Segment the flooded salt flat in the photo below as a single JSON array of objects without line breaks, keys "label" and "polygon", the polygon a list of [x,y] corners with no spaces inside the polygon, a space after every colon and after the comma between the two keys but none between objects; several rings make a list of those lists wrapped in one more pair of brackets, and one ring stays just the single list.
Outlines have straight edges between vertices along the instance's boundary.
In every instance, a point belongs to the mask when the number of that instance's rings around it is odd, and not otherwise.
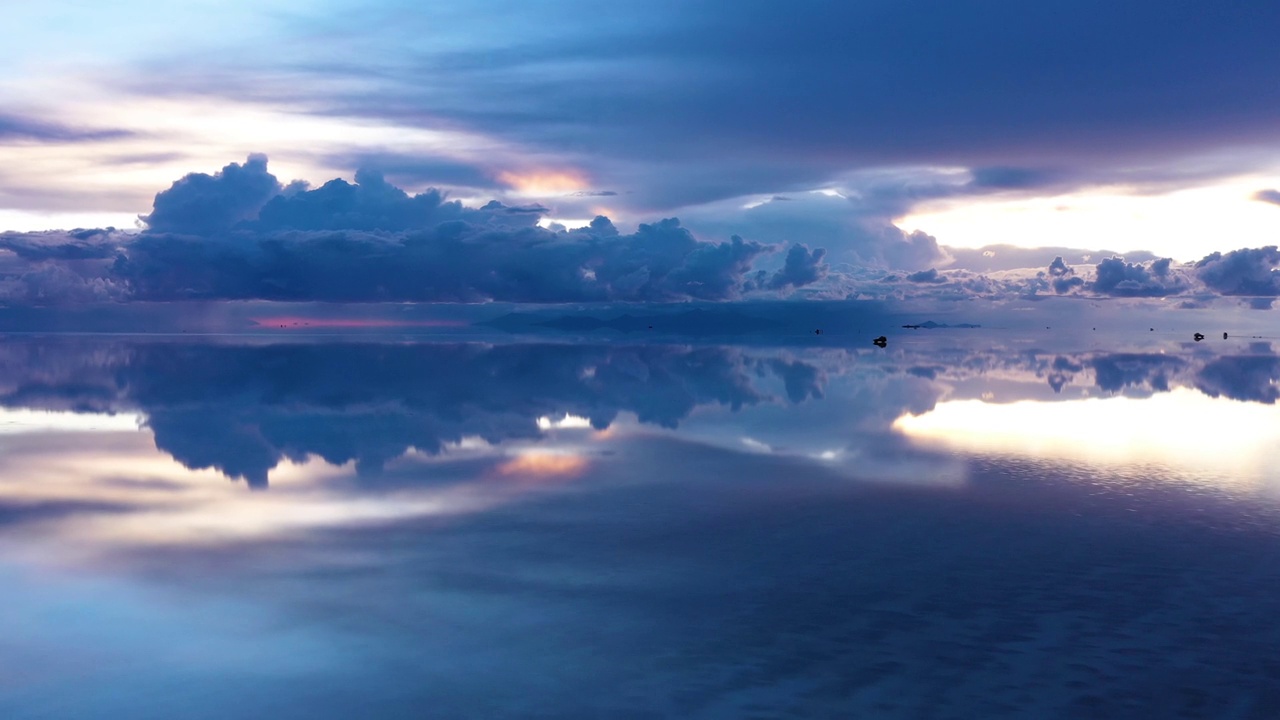
[{"label": "flooded salt flat", "polygon": [[981,343],[939,333],[884,349],[676,344],[122,337],[10,337],[0,344],[0,574],[8,598],[0,609],[0,712],[6,717],[948,717],[1191,717],[1274,717],[1280,710],[1277,612],[1280,608],[1280,356],[1262,340],[1044,349],[1022,336]]}]

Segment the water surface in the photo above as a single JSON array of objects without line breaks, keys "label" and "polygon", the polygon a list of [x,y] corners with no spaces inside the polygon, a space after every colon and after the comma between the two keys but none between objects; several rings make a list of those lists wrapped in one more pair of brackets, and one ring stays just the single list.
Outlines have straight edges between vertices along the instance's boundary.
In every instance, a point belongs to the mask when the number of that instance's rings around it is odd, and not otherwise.
[{"label": "water surface", "polygon": [[10,337],[0,343],[0,550],[0,717],[40,717],[689,717],[1280,717],[1280,492],[1280,359],[1266,341],[1044,347],[1040,340],[936,332],[880,348],[601,343],[435,342],[377,339]]}]

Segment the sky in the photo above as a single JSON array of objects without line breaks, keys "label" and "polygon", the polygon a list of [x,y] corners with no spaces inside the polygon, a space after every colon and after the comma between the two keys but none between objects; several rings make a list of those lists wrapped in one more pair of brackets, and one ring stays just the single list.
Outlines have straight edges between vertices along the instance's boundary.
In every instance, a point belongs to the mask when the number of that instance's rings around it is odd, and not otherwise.
[{"label": "sky", "polygon": [[[732,300],[760,296],[899,297],[927,290],[940,298],[998,298],[1038,294],[1177,298],[1193,306],[1213,295],[1241,296],[1263,309],[1280,290],[1275,247],[1280,218],[1280,96],[1273,92],[1280,7],[1256,3],[918,1],[791,5],[686,1],[436,3],[263,0],[92,3],[52,0],[36,5],[6,1],[0,41],[0,231],[0,302],[38,304],[193,299],[516,302]],[[88,238],[48,230],[120,228]],[[1049,265],[1060,254],[1068,270],[1054,274]]]}]

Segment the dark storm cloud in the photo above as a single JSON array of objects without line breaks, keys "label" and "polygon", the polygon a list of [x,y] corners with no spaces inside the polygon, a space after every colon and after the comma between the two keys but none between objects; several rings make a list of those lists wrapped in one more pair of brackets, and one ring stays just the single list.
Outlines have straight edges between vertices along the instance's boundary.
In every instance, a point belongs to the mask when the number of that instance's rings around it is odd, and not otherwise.
[{"label": "dark storm cloud", "polygon": [[349,231],[317,232],[283,231],[262,235],[242,231],[211,240],[164,234],[144,234],[134,241],[112,271],[130,285],[134,300],[244,299],[351,301],[557,302],[623,300],[649,301],[720,300],[736,297],[743,291],[751,262],[768,248],[736,237],[725,243],[700,243],[674,219],[642,225],[634,234],[601,235],[593,227],[564,234],[536,227],[512,228],[475,225],[460,221],[448,222],[431,229],[398,234]]},{"label": "dark storm cloud", "polygon": [[[171,67],[172,91],[298,99],[324,113],[369,117],[431,127],[455,124],[575,158],[609,181],[629,176],[637,201],[670,207],[722,197],[810,188],[854,167],[920,165],[974,167],[976,187],[1025,190],[1071,177],[1080,184],[1135,166],[1162,175],[1173,158],[1276,140],[1280,95],[1264,92],[1280,59],[1273,28],[1280,26],[1280,6],[1264,3],[1173,4],[1154,0],[1014,3],[983,1],[780,4],[751,0],[727,9],[719,2],[618,3],[605,18],[586,2],[565,0],[528,10],[476,8],[441,18],[427,10],[380,15],[361,11],[327,20],[345,32],[344,49],[359,62],[339,63],[328,45],[293,58],[278,83],[233,70],[272,62],[255,51],[215,67]],[[446,26],[471,43],[406,55],[398,45]],[[1255,153],[1241,153],[1219,171],[1226,173],[1261,162]],[[152,93],[167,90],[148,75]]]},{"label": "dark storm cloud", "polygon": [[[154,212],[142,218],[149,226],[142,234],[108,246],[87,236],[37,244],[17,236],[0,240],[0,245],[33,261],[86,255],[114,260],[101,279],[126,287],[130,300],[268,300],[518,302],[726,300],[766,283],[749,274],[756,259],[776,248],[735,236],[724,242],[702,242],[673,218],[639,226],[636,232],[622,235],[607,218],[597,217],[589,226],[567,233],[535,225],[547,209],[538,205],[514,207],[493,201],[479,208],[466,207],[435,189],[411,196],[369,169],[357,172],[355,184],[335,179],[313,190],[296,181],[285,188],[267,169],[266,156],[253,155],[243,164],[231,163],[216,174],[191,173],[156,196]],[[814,283],[824,277],[823,249],[796,245],[786,257],[784,267],[767,280],[768,288],[778,290]]]},{"label": "dark storm cloud", "polygon": [[1215,252],[1196,263],[1194,270],[1196,275],[1209,289],[1224,295],[1250,295],[1274,297],[1280,294],[1280,253],[1275,245],[1260,248],[1235,250],[1227,253]]}]

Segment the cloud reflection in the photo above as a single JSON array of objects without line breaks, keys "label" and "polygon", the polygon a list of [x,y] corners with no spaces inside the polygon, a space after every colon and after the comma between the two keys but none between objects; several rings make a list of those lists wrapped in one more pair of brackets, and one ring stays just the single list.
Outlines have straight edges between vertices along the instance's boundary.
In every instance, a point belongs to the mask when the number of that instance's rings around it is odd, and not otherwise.
[{"label": "cloud reflection", "polygon": [[[32,339],[5,345],[0,362],[10,370],[0,396],[0,404],[13,407],[100,413],[126,413],[118,418],[144,417],[158,447],[190,469],[211,468],[256,487],[266,487],[271,470],[286,460],[301,464],[314,455],[335,466],[353,462],[361,475],[374,475],[411,449],[431,456],[478,439],[489,446],[515,440],[538,440],[544,433],[580,427],[607,429],[622,412],[635,416],[639,422],[672,429],[700,405],[721,405],[736,410],[775,398],[764,386],[775,377],[792,403],[821,395],[819,372],[804,363],[754,355],[740,349],[675,346],[601,346],[445,344],[198,344],[148,340],[69,341]],[[50,355],[59,359],[51,365],[42,361]]]},{"label": "cloud reflection", "polygon": [[[1275,404],[1280,360],[1268,343],[1235,344],[1219,355],[1203,346],[1134,349],[1121,352],[1047,352],[1010,348],[955,347],[940,343],[907,343],[887,353],[815,348],[803,352],[723,346],[334,342],[325,343],[183,342],[159,339],[62,337],[13,339],[0,347],[0,430],[131,431],[145,424],[157,448],[190,470],[211,470],[261,488],[282,469],[319,460],[331,467],[352,467],[360,481],[373,486],[397,459],[483,457],[520,466],[504,446],[537,445],[551,457],[619,424],[661,429],[740,451],[778,453],[867,469],[876,457],[898,464],[912,451],[894,438],[910,426],[918,437],[924,426],[894,422],[904,415],[925,415],[942,403],[971,400],[999,404],[1028,400],[1056,402],[1048,412],[1072,413],[1061,402],[1099,396],[1149,397],[1188,389],[1212,398]],[[572,476],[582,469],[547,460],[539,467]]]}]

